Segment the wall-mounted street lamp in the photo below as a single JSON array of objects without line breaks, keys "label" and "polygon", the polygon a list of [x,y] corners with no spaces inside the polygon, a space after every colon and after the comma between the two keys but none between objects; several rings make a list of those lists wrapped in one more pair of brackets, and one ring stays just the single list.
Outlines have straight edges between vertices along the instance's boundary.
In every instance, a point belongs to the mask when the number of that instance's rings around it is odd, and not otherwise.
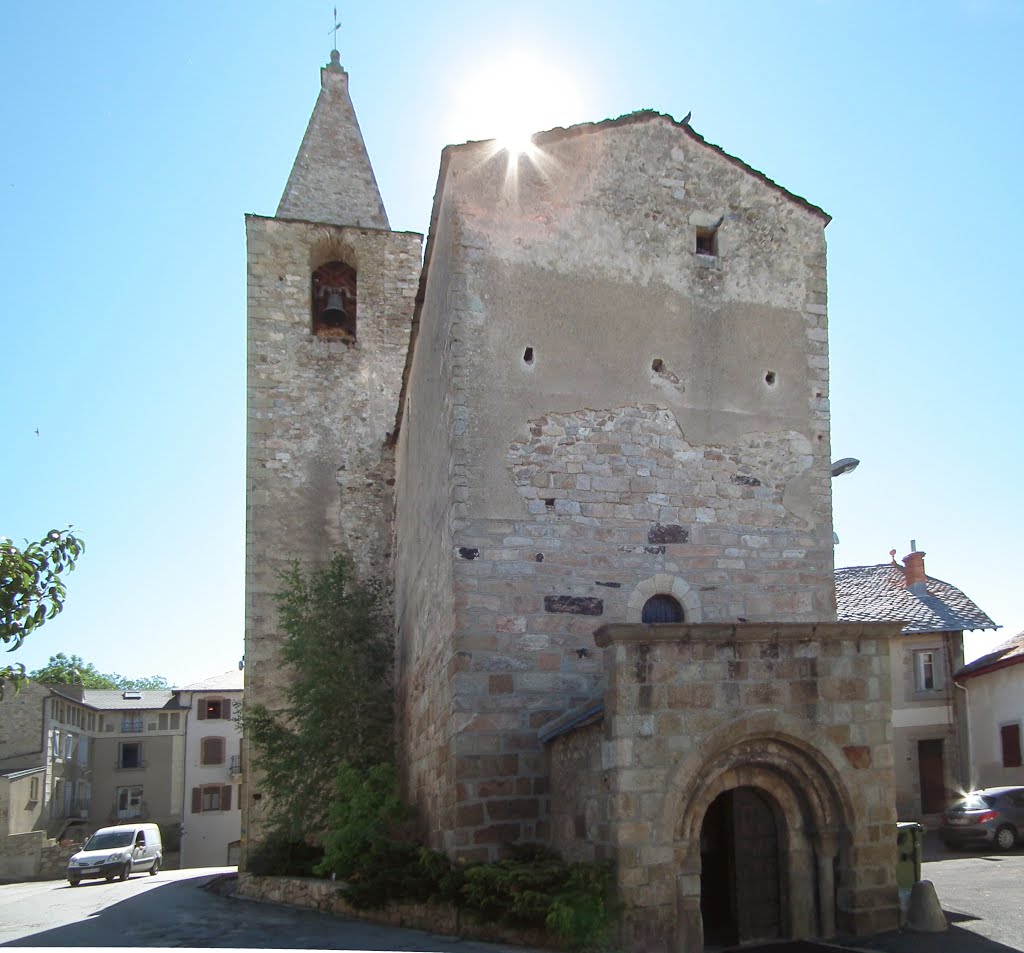
[{"label": "wall-mounted street lamp", "polygon": [[[856,458],[848,457],[833,462],[831,466],[831,476],[834,478],[854,471],[860,464],[860,460]],[[833,541],[834,545],[839,545],[839,537],[833,530]]]}]

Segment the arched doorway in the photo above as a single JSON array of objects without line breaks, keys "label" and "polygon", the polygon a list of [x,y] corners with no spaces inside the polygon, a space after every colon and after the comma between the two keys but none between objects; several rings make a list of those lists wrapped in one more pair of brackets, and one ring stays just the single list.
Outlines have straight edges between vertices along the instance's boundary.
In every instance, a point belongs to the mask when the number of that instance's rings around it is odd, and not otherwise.
[{"label": "arched doorway", "polygon": [[711,803],[703,819],[700,836],[701,870],[701,912],[705,942],[708,947],[779,938],[784,935],[782,910],[783,866],[780,862],[780,830],[783,815],[773,797],[754,787],[744,786],[724,791]]}]

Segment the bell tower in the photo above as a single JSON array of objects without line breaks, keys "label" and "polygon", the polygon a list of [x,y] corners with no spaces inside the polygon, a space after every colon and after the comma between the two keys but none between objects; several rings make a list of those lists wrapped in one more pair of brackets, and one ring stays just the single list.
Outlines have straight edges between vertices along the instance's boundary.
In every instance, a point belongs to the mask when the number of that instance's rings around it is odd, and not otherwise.
[{"label": "bell tower", "polygon": [[[394,427],[420,268],[422,235],[391,230],[349,94],[348,76],[335,49],[322,71],[320,92],[275,216],[246,215],[248,278],[245,684],[245,704],[280,705],[282,685],[274,594],[279,587],[278,574],[293,558],[310,567],[341,551],[349,555],[361,580],[380,589],[390,607],[393,584],[390,574],[393,516],[394,458],[386,439]],[[243,855],[258,840],[267,805],[257,777],[249,776],[243,805]]]}]

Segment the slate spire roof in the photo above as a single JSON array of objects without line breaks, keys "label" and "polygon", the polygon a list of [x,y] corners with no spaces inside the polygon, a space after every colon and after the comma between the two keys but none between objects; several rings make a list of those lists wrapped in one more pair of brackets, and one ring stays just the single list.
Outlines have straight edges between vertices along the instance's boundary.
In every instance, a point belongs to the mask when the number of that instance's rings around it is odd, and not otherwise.
[{"label": "slate spire roof", "polygon": [[334,49],[329,65],[321,70],[321,90],[278,208],[277,217],[337,225],[349,225],[388,229],[389,224],[348,89],[348,74],[340,64],[340,54]]},{"label": "slate spire roof", "polygon": [[905,621],[904,634],[987,629],[999,628],[991,618],[957,587],[933,577],[925,576],[926,586],[917,592],[907,590],[905,570],[894,562],[876,565],[840,568],[835,571],[838,622]]}]

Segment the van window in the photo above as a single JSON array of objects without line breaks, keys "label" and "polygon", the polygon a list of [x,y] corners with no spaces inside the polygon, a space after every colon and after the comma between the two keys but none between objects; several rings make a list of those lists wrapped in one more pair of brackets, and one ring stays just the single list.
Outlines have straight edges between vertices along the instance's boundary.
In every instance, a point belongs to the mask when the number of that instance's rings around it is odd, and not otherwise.
[{"label": "van window", "polygon": [[132,830],[127,831],[102,831],[98,832],[88,839],[83,846],[83,850],[106,850],[127,847],[133,843]]}]

